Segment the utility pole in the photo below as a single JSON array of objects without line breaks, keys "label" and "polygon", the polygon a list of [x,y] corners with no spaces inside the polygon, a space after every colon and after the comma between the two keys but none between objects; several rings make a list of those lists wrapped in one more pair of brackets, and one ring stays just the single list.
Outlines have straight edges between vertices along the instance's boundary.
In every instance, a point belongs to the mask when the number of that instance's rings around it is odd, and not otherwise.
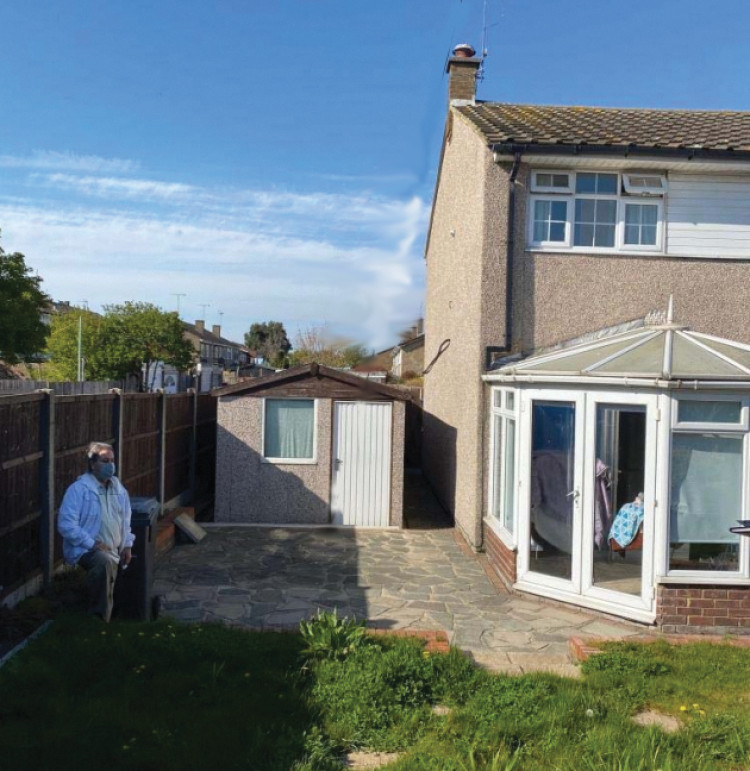
[{"label": "utility pole", "polygon": [[186,293],[171,293],[172,296],[176,297],[176,306],[177,306],[176,310],[178,318],[179,318],[180,314],[180,298],[185,297],[186,297]]},{"label": "utility pole", "polygon": [[[83,315],[79,314],[77,348],[77,382],[83,382],[84,378],[84,367],[82,351],[82,329]],[[88,301],[84,299],[77,301],[88,311]]]}]

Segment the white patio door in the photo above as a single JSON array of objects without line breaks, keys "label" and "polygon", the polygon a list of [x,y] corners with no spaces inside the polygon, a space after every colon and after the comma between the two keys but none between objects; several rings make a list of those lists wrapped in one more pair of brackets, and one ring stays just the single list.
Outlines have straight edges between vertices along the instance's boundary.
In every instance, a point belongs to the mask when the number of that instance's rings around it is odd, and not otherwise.
[{"label": "white patio door", "polygon": [[520,497],[521,513],[519,524],[519,580],[539,589],[555,589],[567,594],[577,593],[580,587],[581,551],[581,522],[584,445],[584,398],[581,392],[542,389],[523,392],[521,406],[522,493]]},{"label": "white patio door", "polygon": [[[655,515],[657,397],[652,394],[599,392],[587,394],[585,466],[583,497],[582,556],[582,593],[593,600],[648,612],[653,609],[653,551]],[[633,539],[625,548],[609,537],[616,520],[628,523]]]},{"label": "white patio door", "polygon": [[[607,392],[583,392],[539,389],[524,392],[521,402],[521,446],[518,551],[518,588],[642,620],[649,620],[653,610],[653,554],[656,469],[657,397],[650,394]],[[626,549],[609,539],[614,521],[622,508],[641,517],[632,524],[635,537]]]},{"label": "white patio door", "polygon": [[392,406],[390,402],[358,402],[334,402],[332,475],[331,494],[331,522],[336,525],[353,525],[365,527],[385,527],[389,525],[391,494],[391,456]]}]

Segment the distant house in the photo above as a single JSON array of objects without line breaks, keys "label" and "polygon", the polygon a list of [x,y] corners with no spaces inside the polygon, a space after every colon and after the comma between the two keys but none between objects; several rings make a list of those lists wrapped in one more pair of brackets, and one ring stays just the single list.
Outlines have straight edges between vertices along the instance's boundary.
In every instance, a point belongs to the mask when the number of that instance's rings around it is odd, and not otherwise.
[{"label": "distant house", "polygon": [[402,342],[395,347],[392,352],[392,358],[391,373],[393,377],[398,378],[421,375],[424,368],[424,353],[425,339],[423,333]]},{"label": "distant house", "polygon": [[183,322],[185,338],[191,342],[194,348],[198,362],[197,368],[200,374],[200,390],[204,391],[219,386],[223,383],[223,372],[228,371],[236,371],[238,367],[247,362],[247,349],[240,344],[222,337],[220,325],[213,325],[211,331],[207,330],[203,320],[196,320],[194,324]]}]

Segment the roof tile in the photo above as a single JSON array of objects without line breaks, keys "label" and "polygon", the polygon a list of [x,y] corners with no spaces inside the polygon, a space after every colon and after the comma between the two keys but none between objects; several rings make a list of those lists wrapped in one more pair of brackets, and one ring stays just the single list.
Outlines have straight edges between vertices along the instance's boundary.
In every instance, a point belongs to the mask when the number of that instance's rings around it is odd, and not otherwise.
[{"label": "roof tile", "polygon": [[525,105],[485,102],[458,107],[457,111],[473,123],[483,134],[490,145],[508,143],[562,145],[635,146],[678,149],[693,149],[748,152],[750,148],[750,112],[679,110],[660,110],[636,108],[604,108],[596,107]]}]

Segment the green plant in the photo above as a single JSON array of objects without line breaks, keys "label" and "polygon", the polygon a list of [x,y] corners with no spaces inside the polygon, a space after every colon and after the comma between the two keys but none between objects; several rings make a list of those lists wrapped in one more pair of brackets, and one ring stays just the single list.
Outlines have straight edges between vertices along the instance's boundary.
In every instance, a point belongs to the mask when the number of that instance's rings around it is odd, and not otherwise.
[{"label": "green plant", "polygon": [[353,651],[361,647],[366,641],[366,630],[363,622],[358,622],[347,617],[339,618],[336,609],[332,612],[324,612],[320,610],[308,621],[302,620],[299,627],[305,646],[301,654],[307,662],[326,659],[333,660],[341,660]]}]

